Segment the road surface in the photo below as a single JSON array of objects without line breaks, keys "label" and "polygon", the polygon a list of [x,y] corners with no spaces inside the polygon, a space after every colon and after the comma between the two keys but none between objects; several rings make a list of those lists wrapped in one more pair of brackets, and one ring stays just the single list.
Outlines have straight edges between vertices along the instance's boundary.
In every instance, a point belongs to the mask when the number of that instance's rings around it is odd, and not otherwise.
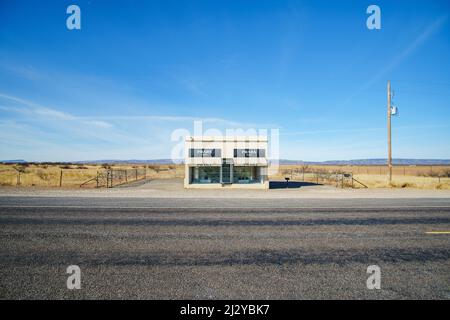
[{"label": "road surface", "polygon": [[[254,199],[246,198],[220,199],[69,197],[0,196],[0,299],[7,299],[206,299],[450,299],[450,199]],[[66,286],[68,265],[78,265],[81,270],[81,290],[69,290]],[[381,290],[367,290],[367,267],[376,264],[381,268]]]}]

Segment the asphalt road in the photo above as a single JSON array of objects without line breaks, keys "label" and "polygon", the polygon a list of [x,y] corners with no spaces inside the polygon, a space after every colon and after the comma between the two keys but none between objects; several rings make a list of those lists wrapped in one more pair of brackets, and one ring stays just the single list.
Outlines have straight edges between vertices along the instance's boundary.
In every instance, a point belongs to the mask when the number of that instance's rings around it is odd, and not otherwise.
[{"label": "asphalt road", "polygon": [[[0,299],[72,299],[81,298],[118,299],[333,299],[450,299],[450,234],[429,232],[450,231],[450,199],[238,199],[176,199],[52,197],[13,197],[1,196],[0,204]],[[369,290],[366,286],[368,265],[378,265],[381,269],[381,290]],[[81,290],[68,290],[66,268],[70,265],[79,265],[81,273]]]}]

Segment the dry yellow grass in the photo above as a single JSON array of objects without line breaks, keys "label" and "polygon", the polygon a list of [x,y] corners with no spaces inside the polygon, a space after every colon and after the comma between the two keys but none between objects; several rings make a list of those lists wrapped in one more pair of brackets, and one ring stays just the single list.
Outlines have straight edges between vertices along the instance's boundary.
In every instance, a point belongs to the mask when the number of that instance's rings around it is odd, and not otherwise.
[{"label": "dry yellow grass", "polygon": [[[37,186],[40,187],[60,187],[60,177],[62,171],[62,187],[80,187],[81,184],[91,179],[96,178],[98,173],[102,173],[106,172],[106,168],[101,165],[58,165],[30,164],[26,166],[10,165],[0,164],[0,186],[17,186],[19,181],[19,173],[15,168],[23,170],[20,174],[20,186],[25,187]],[[134,170],[138,168],[140,173],[145,169],[147,174],[147,178],[153,179],[157,178],[162,179],[179,178],[184,176],[184,167],[172,165],[113,165],[109,168],[116,170],[129,170],[130,174],[130,180],[134,179]],[[96,183],[93,181],[83,187],[95,187]],[[139,178],[145,177],[140,174]]]},{"label": "dry yellow grass", "polygon": [[[392,184],[388,182],[387,170],[386,166],[336,166],[310,165],[303,167],[300,165],[281,165],[278,174],[271,176],[271,179],[284,179],[284,177],[288,177],[294,180],[310,182],[316,182],[328,184],[335,184],[335,181],[327,181],[320,178],[317,181],[317,175],[310,173],[306,173],[303,178],[303,168],[306,172],[339,172],[352,173],[354,178],[370,188],[409,188],[432,189],[450,189],[450,178],[444,177],[450,170],[450,166],[394,166],[393,171],[393,179]],[[363,187],[357,183],[353,183],[355,188]],[[349,187],[352,182],[347,180],[345,183]]]},{"label": "dry yellow grass", "polygon": [[[381,188],[385,187],[404,188],[443,189],[450,189],[450,178],[425,176],[450,171],[450,166],[394,166],[393,184],[388,184],[386,168],[381,166],[330,166],[310,165],[305,168],[299,165],[281,165],[278,174],[268,177],[272,180],[284,180],[284,177],[290,177],[298,182],[303,180],[302,168],[314,172],[342,172],[353,173],[355,178],[371,188]],[[44,187],[59,187],[61,170],[63,174],[62,187],[70,188],[79,187],[83,182],[96,177],[98,172],[106,172],[106,168],[101,165],[82,165],[30,164],[22,168],[24,172],[20,174],[20,186],[27,187],[33,186]],[[147,178],[152,179],[184,178],[184,165],[123,165],[112,165],[111,168],[115,170],[130,170],[130,180],[134,179],[133,170],[138,168],[141,172],[145,168]],[[17,186],[18,173],[11,164],[0,164],[0,186]],[[317,182],[315,174],[305,174],[304,181]],[[97,183],[93,181],[83,186],[86,188],[95,187]],[[318,182],[333,184],[333,182],[321,180]],[[355,182],[354,186],[359,187]]]},{"label": "dry yellow grass", "polygon": [[365,184],[370,188],[383,188],[387,187],[400,188],[408,188],[431,189],[450,189],[450,178],[427,177],[417,176],[410,176],[394,175],[391,184],[388,183],[387,175],[356,174],[354,177]]},{"label": "dry yellow grass", "polygon": [[[308,169],[314,171],[325,171],[334,172],[339,171],[356,174],[381,175],[388,175],[387,166],[367,166],[359,165],[361,166],[353,165],[354,166],[346,165],[307,165]],[[439,166],[421,165],[399,166],[393,166],[393,175],[398,176],[425,176],[436,175],[440,173],[442,174],[450,170],[450,166]],[[289,170],[302,170],[302,165],[280,165],[280,171],[287,174]]]}]

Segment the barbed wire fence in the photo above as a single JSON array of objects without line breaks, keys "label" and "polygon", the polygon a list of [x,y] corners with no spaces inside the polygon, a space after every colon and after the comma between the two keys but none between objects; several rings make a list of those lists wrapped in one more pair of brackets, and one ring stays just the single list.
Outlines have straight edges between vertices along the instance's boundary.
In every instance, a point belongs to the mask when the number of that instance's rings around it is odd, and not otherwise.
[{"label": "barbed wire fence", "polygon": [[132,182],[143,180],[147,180],[147,168],[136,168],[132,169],[108,169],[97,171],[97,176],[84,182],[79,186],[81,187],[85,186],[91,183],[96,183],[96,187],[98,188],[102,187],[111,188]]},{"label": "barbed wire fence", "polygon": [[[115,167],[109,164],[105,164],[95,167],[82,164],[27,163],[19,164],[4,165],[0,169],[0,186],[41,187],[66,187],[109,188],[144,179],[173,178],[184,178],[184,167],[175,165],[153,165],[122,167]],[[366,175],[376,175],[383,176],[385,167],[357,167],[327,168],[304,164],[296,167],[282,168],[272,179],[289,177],[291,181],[327,184],[339,187],[352,187],[357,188],[366,187],[367,179]],[[394,176],[412,176],[435,179],[438,184],[450,182],[450,168],[446,166],[430,166],[410,166],[394,167]]]},{"label": "barbed wire fence", "polygon": [[349,172],[345,172],[340,170],[334,171],[329,171],[322,169],[314,169],[306,165],[299,168],[292,169],[282,170],[282,174],[287,178],[288,178],[292,181],[294,180],[303,182],[307,182],[319,184],[323,184],[334,185],[341,188],[349,187],[353,188],[357,186],[365,188],[369,188],[365,184],[354,178],[353,173]]}]

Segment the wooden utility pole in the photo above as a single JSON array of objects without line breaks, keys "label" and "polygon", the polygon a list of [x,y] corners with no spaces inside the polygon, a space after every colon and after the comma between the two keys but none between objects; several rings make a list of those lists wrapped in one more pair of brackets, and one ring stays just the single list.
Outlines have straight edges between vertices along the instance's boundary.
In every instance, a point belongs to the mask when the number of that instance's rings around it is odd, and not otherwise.
[{"label": "wooden utility pole", "polygon": [[391,94],[390,81],[388,81],[387,88],[387,109],[388,129],[388,167],[389,183],[393,182],[392,181],[392,160],[391,139]]}]

